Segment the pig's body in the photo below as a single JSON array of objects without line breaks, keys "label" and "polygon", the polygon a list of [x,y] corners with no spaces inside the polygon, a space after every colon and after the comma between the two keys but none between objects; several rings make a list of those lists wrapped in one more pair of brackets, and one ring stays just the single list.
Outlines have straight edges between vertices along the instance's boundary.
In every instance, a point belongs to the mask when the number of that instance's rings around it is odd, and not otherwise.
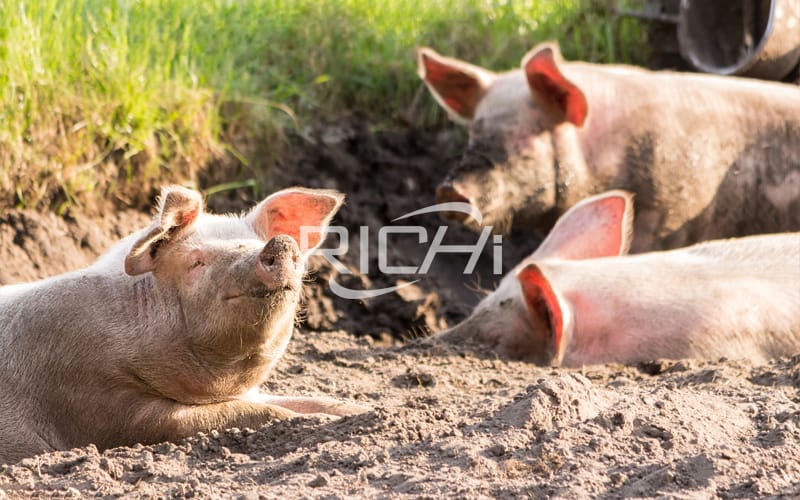
[{"label": "pig's body", "polygon": [[684,249],[623,257],[571,261],[545,260],[539,264],[542,271],[567,302],[573,304],[574,323],[571,342],[565,347],[563,366],[577,366],[602,362],[618,362],[625,363],[662,358],[697,358],[712,359],[722,357],[748,359],[759,362],[784,355],[800,352],[800,233],[794,233],[709,242]]},{"label": "pig's body", "polygon": [[[259,393],[259,386],[283,353],[292,334],[303,269],[291,242],[275,222],[257,222],[258,209],[247,218],[203,214],[198,196],[176,187],[164,197],[192,207],[178,212],[167,238],[153,242],[152,235],[160,222],[124,239],[89,268],[33,283],[0,287],[0,464],[44,451],[67,448],[93,443],[100,447],[175,439],[203,430],[230,427],[253,427],[300,412],[343,414],[359,410],[356,405],[342,404],[326,398],[280,398]],[[327,206],[316,222],[325,224],[342,199],[325,192]],[[270,204],[266,204],[271,218],[280,209]],[[311,191],[301,191],[302,196],[319,196]],[[160,216],[165,225],[167,207]]]},{"label": "pig's body", "polygon": [[700,241],[760,233],[800,229],[800,87],[737,78],[645,71],[629,68],[582,64],[566,64],[563,71],[584,89],[592,111],[584,128],[564,126],[566,130],[553,132],[556,147],[568,151],[559,155],[556,207],[559,214],[586,197],[615,187],[636,193],[637,213],[634,225],[633,251],[657,248],[674,248]]},{"label": "pig's body", "polygon": [[[476,338],[494,345],[503,354],[546,364],[573,366],[612,362],[628,363],[665,358],[736,358],[762,362],[771,358],[800,352],[800,233],[787,233],[708,242],[677,250],[626,256],[563,255],[576,245],[574,239],[563,245],[550,245],[526,259],[504,278],[497,290],[485,298],[466,321],[442,335],[447,340]],[[591,249],[593,233],[582,228],[573,232],[575,238],[588,238],[586,248]],[[569,228],[568,220],[554,228],[552,235]],[[554,292],[549,299],[543,298],[541,283]],[[553,331],[557,323],[562,325],[558,334]],[[539,279],[535,287],[525,285]]]},{"label": "pig's body", "polygon": [[[704,240],[770,232],[800,230],[800,90],[797,86],[730,77],[650,71],[621,66],[561,62],[556,49],[546,46],[533,50],[523,62],[522,70],[496,74],[421,50],[420,71],[436,97],[457,119],[470,124],[470,142],[461,164],[452,171],[439,190],[439,201],[469,201],[482,212],[484,225],[530,227],[546,231],[558,215],[585,197],[615,188],[630,190],[638,197],[634,251],[678,247]],[[471,76],[477,98],[466,99],[450,85],[453,68]]]}]

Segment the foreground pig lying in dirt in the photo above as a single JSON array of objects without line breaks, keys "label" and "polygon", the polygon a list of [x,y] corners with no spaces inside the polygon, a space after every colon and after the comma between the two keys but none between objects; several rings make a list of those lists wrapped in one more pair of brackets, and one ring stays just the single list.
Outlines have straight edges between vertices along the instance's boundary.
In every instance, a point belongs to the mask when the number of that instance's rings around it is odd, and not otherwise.
[{"label": "foreground pig lying in dirt", "polygon": [[630,242],[633,213],[630,193],[612,191],[582,201],[561,217],[540,247],[502,280],[497,290],[483,299],[468,320],[433,338],[453,342],[475,340],[493,345],[500,354],[544,364],[572,366],[613,362],[628,363],[666,358],[739,358],[762,362],[769,358],[800,353],[800,233],[787,233],[708,242],[677,250],[625,256]]},{"label": "foreground pig lying in dirt", "polygon": [[298,246],[300,226],[326,226],[344,198],[337,192],[296,188],[275,193],[242,217],[205,214],[200,194],[177,186],[164,188],[155,218],[151,226],[126,238],[88,268],[33,283],[0,287],[0,464],[44,451],[68,448],[93,443],[100,447],[171,440],[205,430],[233,427],[256,427],[273,419],[308,413],[342,415],[363,411],[362,407],[325,398],[297,398],[272,396],[259,392],[259,386],[285,351],[293,330],[307,254],[321,241],[321,234],[311,234],[303,252]]},{"label": "foreground pig lying in dirt", "polygon": [[[637,203],[633,252],[675,248],[704,240],[770,232],[800,230],[800,88],[792,85],[728,77],[648,71],[631,67],[563,62],[556,44],[541,44],[528,53],[522,61],[522,69],[500,74],[440,55],[428,48],[418,50],[419,74],[437,100],[454,119],[469,126],[469,143],[462,159],[437,189],[439,202],[459,201],[472,203],[484,217],[482,223],[504,233],[512,226],[538,229],[544,234],[563,211],[587,196],[617,188],[635,192]],[[452,216],[475,228],[476,221],[456,212]]]}]

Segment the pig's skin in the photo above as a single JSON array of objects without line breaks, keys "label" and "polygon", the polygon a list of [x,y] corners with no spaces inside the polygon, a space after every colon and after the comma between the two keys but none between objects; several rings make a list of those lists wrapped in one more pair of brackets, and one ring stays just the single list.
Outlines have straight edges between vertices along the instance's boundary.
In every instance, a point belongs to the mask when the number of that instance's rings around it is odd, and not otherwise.
[{"label": "pig's skin", "polygon": [[[167,218],[164,206],[152,226],[122,240],[88,268],[32,283],[0,287],[0,464],[44,451],[68,448],[93,443],[102,448],[139,442],[147,443],[175,439],[213,428],[257,427],[274,419],[304,413],[349,414],[364,408],[326,398],[277,397],[260,393],[258,388],[283,353],[292,334],[304,267],[303,254],[297,262],[277,258],[264,279],[257,280],[255,262],[272,233],[274,208],[267,199],[245,217],[205,214],[198,194],[181,188],[166,188],[161,200],[174,200],[178,231],[137,259],[129,257],[142,237]],[[325,204],[316,223],[325,226],[342,201],[340,194],[325,191],[299,190],[299,196],[318,196]],[[140,272],[151,263],[151,255],[157,255],[153,272]],[[260,294],[258,298],[237,295],[250,292]],[[287,243],[285,234],[273,241]],[[297,247],[291,239],[285,248]]]},{"label": "pig's skin", "polygon": [[[723,357],[746,359],[759,363],[771,358],[800,352],[800,233],[786,233],[707,242],[676,250],[635,255],[574,260],[563,255],[564,248],[546,244],[505,276],[496,290],[482,300],[468,320],[434,338],[451,342],[474,340],[493,346],[501,354],[538,363],[571,367],[612,362],[628,363],[665,358],[669,359],[696,358],[712,359]],[[561,345],[554,347],[551,324],[530,311],[525,300],[518,275],[532,263],[545,276],[563,304],[564,331]],[[564,227],[556,225],[548,240]]]},{"label": "pig's skin", "polygon": [[[538,54],[550,53],[554,65],[585,97],[589,114],[573,123],[541,94],[533,95],[525,70],[496,73],[441,56],[429,49],[419,50],[420,76],[431,79],[427,66],[434,61],[460,69],[476,87],[472,93],[464,93],[464,78],[455,85],[453,106],[460,99],[470,101],[456,112],[426,79],[433,94],[455,119],[469,126],[470,142],[460,165],[452,170],[442,186],[452,186],[482,212],[484,225],[493,225],[501,233],[512,225],[546,232],[557,217],[585,197],[618,187],[636,193],[637,211],[633,252],[679,247],[705,240],[771,232],[800,230],[800,87],[733,77],[646,71],[632,67],[562,62],[556,45],[543,44],[533,49],[523,60],[523,67]],[[475,226],[471,218],[464,223]]]}]

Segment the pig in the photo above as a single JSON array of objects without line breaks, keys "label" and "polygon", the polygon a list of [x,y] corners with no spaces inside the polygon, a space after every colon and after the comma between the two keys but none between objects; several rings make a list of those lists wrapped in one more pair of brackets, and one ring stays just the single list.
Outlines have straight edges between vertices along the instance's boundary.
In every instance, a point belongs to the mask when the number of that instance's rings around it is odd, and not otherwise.
[{"label": "pig", "polygon": [[[275,420],[306,413],[340,416],[365,411],[365,407],[324,397],[288,397],[265,394],[258,389],[285,351],[293,331],[307,255],[321,242],[325,229],[344,198],[336,191],[292,188],[272,194],[243,216],[206,214],[200,193],[178,186],[164,187],[151,225],[121,240],[89,267],[36,282],[0,287],[0,463],[8,463],[42,452],[92,444],[101,448],[173,440],[211,429],[257,427]],[[302,226],[320,227],[319,232],[301,230]]]},{"label": "pig", "polygon": [[[511,229],[534,229],[543,235],[566,209],[589,196],[615,188],[635,192],[638,206],[632,252],[676,248],[707,240],[764,233],[800,230],[800,87],[741,78],[645,70],[632,67],[563,61],[557,44],[548,41],[533,48],[522,60],[522,69],[501,74],[441,55],[429,48],[418,48],[418,72],[433,95],[455,121],[468,126],[469,140],[462,158],[437,188],[437,201],[469,203],[483,215],[481,224],[505,235]],[[449,212],[449,217],[477,230],[479,223],[463,213]]]},{"label": "pig", "polygon": [[560,218],[538,249],[502,279],[497,289],[484,298],[464,322],[432,338],[449,343],[477,342],[507,357],[526,360],[542,365],[574,367],[614,362],[629,363],[659,359],[716,359],[722,357],[748,359],[758,364],[775,357],[800,353],[800,233],[780,233],[705,242],[681,249],[626,255],[632,238],[632,193],[616,190],[588,198],[575,205]]}]

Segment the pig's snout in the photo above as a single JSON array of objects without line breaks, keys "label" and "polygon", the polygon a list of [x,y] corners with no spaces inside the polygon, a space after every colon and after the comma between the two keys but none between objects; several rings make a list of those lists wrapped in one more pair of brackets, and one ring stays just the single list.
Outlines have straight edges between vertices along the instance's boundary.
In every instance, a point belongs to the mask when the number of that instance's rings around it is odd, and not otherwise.
[{"label": "pig's snout", "polygon": [[298,263],[300,256],[300,251],[296,241],[287,235],[278,235],[269,240],[260,253],[257,260],[256,273],[260,281],[270,290],[289,287],[299,278]]},{"label": "pig's snout", "polygon": [[[438,203],[443,203],[458,202],[471,204],[471,200],[463,194],[463,190],[457,184],[449,182],[444,182],[436,188],[436,198]],[[441,214],[446,218],[460,222],[464,222],[469,215],[462,212],[452,212],[448,211]]]},{"label": "pig's snout", "polygon": [[264,266],[274,266],[276,262],[280,263],[285,261],[293,264],[297,263],[299,256],[299,248],[294,239],[287,235],[279,235],[272,238],[261,251],[259,258],[261,262]]}]

